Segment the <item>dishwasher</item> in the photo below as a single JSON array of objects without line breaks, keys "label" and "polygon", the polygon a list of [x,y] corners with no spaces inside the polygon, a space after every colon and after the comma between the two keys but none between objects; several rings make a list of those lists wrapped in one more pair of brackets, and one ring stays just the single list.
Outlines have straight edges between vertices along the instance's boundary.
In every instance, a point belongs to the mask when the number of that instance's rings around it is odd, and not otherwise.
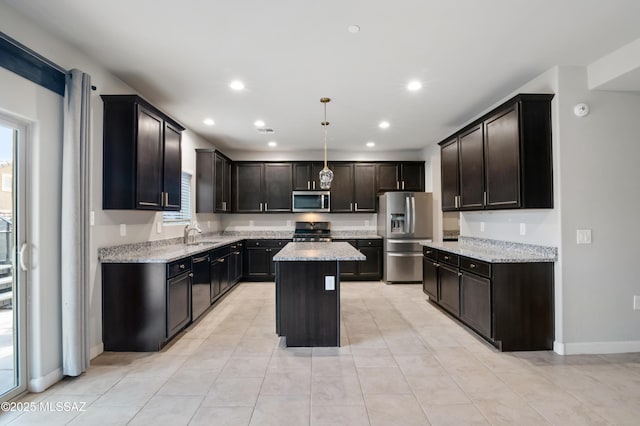
[{"label": "dishwasher", "polygon": [[209,307],[211,303],[211,284],[210,275],[209,254],[201,256],[194,256],[192,259],[192,274],[193,272],[192,283],[191,299],[192,305],[192,321],[197,320]]}]

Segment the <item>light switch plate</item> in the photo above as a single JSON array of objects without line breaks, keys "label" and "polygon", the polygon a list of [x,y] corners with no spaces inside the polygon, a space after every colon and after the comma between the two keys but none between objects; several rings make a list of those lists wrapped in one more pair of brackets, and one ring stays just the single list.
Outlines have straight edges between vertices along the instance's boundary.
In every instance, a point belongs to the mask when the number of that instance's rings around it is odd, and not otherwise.
[{"label": "light switch plate", "polygon": [[485,222],[480,222],[480,232],[485,232]]},{"label": "light switch plate", "polygon": [[158,234],[162,233],[162,222],[157,222],[156,225],[156,230]]},{"label": "light switch plate", "polygon": [[526,224],[524,223],[520,223],[520,235],[526,235]]},{"label": "light switch plate", "polygon": [[335,290],[335,276],[325,276],[325,290]]},{"label": "light switch plate", "polygon": [[640,296],[636,295],[634,295],[634,304],[633,309],[636,310],[640,310]]},{"label": "light switch plate", "polygon": [[591,244],[592,242],[591,229],[578,229],[576,235],[577,240],[577,244]]},{"label": "light switch plate", "polygon": [[94,226],[95,224],[95,211],[90,211],[90,226]]},{"label": "light switch plate", "polygon": [[120,224],[120,236],[126,236],[126,224]]}]

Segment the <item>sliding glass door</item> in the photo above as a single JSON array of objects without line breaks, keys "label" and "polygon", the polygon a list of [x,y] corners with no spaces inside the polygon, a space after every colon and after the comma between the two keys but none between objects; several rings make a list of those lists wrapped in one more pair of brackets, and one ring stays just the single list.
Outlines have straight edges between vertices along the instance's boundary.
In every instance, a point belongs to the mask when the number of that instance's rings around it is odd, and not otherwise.
[{"label": "sliding glass door", "polygon": [[25,228],[25,215],[26,211],[25,198],[26,163],[25,159],[26,149],[26,126],[8,116],[0,114],[0,400],[5,401],[26,390],[26,277],[28,250]]}]

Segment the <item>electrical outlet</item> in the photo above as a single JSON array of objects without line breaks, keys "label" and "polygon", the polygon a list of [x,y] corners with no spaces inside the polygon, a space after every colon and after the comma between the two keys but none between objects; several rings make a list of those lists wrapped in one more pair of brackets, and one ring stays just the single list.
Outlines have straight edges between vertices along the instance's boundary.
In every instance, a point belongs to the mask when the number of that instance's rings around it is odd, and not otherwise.
[{"label": "electrical outlet", "polygon": [[591,231],[591,229],[578,229],[576,234],[577,244],[591,244],[592,240]]},{"label": "electrical outlet", "polygon": [[158,234],[162,233],[162,222],[157,222],[156,225],[156,231]]},{"label": "electrical outlet", "polygon": [[335,290],[335,276],[325,276],[325,290]]},{"label": "electrical outlet", "polygon": [[211,222],[209,219],[207,222],[207,228],[210,229],[211,227]]},{"label": "electrical outlet", "polygon": [[480,232],[485,232],[485,222],[480,222]]},{"label": "electrical outlet", "polygon": [[120,236],[124,237],[125,235],[126,237],[126,224],[120,224]]},{"label": "electrical outlet", "polygon": [[526,235],[526,224],[524,223],[520,223],[520,235]]},{"label": "electrical outlet", "polygon": [[634,295],[634,302],[633,309],[636,310],[640,310],[640,296],[636,295]]},{"label": "electrical outlet", "polygon": [[95,211],[90,211],[90,217],[89,215],[90,221],[90,226],[94,226],[95,224]]}]

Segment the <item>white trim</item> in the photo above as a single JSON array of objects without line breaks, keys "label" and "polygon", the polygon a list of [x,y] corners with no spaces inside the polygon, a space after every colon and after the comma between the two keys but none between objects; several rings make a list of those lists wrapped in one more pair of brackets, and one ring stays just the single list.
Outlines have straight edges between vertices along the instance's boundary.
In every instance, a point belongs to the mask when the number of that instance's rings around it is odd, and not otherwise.
[{"label": "white trim", "polygon": [[621,353],[640,352],[640,341],[614,341],[612,342],[590,342],[564,343],[554,342],[554,351],[561,355],[594,354],[612,354]]},{"label": "white trim", "polygon": [[90,359],[92,360],[102,353],[104,352],[104,347],[103,342],[98,343],[100,344],[95,345],[90,348]]},{"label": "white trim", "polygon": [[28,389],[31,392],[38,393],[42,392],[59,381],[62,380],[63,376],[62,369],[58,368],[47,375],[41,377],[35,378],[30,379]]}]

